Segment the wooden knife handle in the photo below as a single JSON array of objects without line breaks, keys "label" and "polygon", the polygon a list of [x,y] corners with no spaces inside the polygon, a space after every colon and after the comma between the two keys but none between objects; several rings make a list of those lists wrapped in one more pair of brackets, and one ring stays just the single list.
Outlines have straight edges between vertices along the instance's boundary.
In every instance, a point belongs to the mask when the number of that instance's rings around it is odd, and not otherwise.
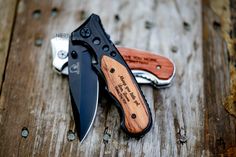
[{"label": "wooden knife handle", "polygon": [[123,47],[118,47],[118,49],[121,54],[130,68],[133,70],[144,70],[149,72],[153,74],[162,80],[166,80],[170,79],[173,75],[174,71],[174,65],[168,58],[148,52],[149,51],[144,51],[136,49],[127,48]]},{"label": "wooden knife handle", "polygon": [[133,134],[138,134],[144,132],[144,130],[148,128],[151,122],[150,113],[148,112],[148,108],[145,103],[138,88],[134,82],[134,81],[127,70],[126,67],[114,59],[108,56],[104,55],[101,60],[101,69],[106,79],[109,92],[111,93],[114,98],[118,101],[121,106],[123,115],[122,115],[124,122],[124,126],[128,133]]}]

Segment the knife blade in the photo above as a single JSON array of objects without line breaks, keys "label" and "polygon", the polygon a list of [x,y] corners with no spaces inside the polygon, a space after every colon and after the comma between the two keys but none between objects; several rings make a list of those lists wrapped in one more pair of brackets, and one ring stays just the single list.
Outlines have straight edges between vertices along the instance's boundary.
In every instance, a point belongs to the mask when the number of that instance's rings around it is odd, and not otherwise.
[{"label": "knife blade", "polygon": [[[98,15],[92,14],[81,26],[71,33],[69,49],[69,58],[68,62],[69,74],[69,80],[70,88],[79,88],[80,92],[78,99],[85,96],[83,92],[85,87],[83,86],[81,80],[79,86],[76,87],[71,83],[73,77],[74,81],[79,81],[77,77],[73,75],[76,74],[81,76],[79,77],[85,77],[81,74],[86,73],[94,73],[93,70],[96,71],[97,75],[104,80],[107,86],[107,90],[110,95],[113,99],[117,106],[120,112],[121,118],[121,127],[125,132],[131,136],[136,137],[142,136],[147,133],[150,129],[152,125],[152,119],[150,110],[142,92],[128,66],[119,52],[112,42],[107,36],[106,32],[105,32],[100,19]],[[88,69],[85,71],[81,66],[81,62],[83,58],[78,59],[81,53],[85,53],[84,49],[85,47],[88,51],[92,58],[91,62],[93,71]],[[91,104],[85,101],[82,105],[80,100],[76,106],[92,106],[93,110],[97,104]],[[81,71],[73,73],[70,70],[77,64],[80,70]],[[79,110],[79,119],[84,119],[81,113],[85,111]],[[92,86],[90,90],[92,90],[96,87]],[[82,128],[83,129],[87,129],[87,133],[89,128]],[[91,99],[95,97],[93,96],[89,98]],[[80,48],[82,45],[84,48]],[[80,125],[80,130],[82,126]]]},{"label": "knife blade", "polygon": [[97,109],[99,92],[99,83],[97,75],[94,71],[90,70],[92,69],[92,63],[91,65],[92,60],[91,56],[84,47],[77,45],[72,45],[71,44],[70,49],[79,49],[80,53],[77,54],[76,58],[69,55],[69,60],[68,64],[69,68],[69,85],[70,89],[72,106],[76,127],[77,133],[78,131],[79,140],[82,142],[85,138],[89,131],[94,121]]},{"label": "knife blade", "polygon": [[[164,88],[169,87],[172,81],[175,74],[175,66],[173,62],[169,59],[160,55],[155,54],[150,52],[132,48],[118,47],[117,47],[119,51],[131,69],[136,79],[139,84],[150,84],[157,88]],[[51,39],[52,52],[53,60],[53,66],[55,70],[61,74],[68,75],[68,46],[69,48],[68,38],[67,38],[56,37]]]}]

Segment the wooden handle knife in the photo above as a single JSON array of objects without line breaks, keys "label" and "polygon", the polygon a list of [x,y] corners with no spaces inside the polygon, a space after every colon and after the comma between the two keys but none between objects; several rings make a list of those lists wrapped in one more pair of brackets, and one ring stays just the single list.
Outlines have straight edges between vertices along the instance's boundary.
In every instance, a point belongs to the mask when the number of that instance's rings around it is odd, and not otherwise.
[{"label": "wooden handle knife", "polygon": [[[125,132],[132,136],[138,137],[143,135],[149,131],[151,127],[152,123],[152,119],[150,110],[148,105],[141,90],[136,81],[135,78],[127,64],[104,30],[99,16],[92,14],[84,23],[71,34],[71,41],[72,45],[80,45],[85,47],[88,51],[86,52],[78,50],[70,50],[69,54],[73,57],[74,54],[85,53],[90,53],[93,58],[93,68],[97,71],[98,75],[103,78],[108,88],[107,89],[109,93],[116,103],[121,112],[121,126]],[[89,104],[83,104],[86,105],[91,105]]]}]

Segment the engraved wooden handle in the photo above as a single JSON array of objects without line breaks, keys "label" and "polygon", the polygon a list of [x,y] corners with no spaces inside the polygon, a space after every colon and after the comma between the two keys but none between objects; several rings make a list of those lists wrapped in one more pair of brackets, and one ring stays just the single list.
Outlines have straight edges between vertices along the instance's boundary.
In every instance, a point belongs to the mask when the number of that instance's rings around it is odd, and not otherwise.
[{"label": "engraved wooden handle", "polygon": [[173,75],[174,71],[174,65],[168,58],[146,51],[135,49],[128,48],[122,47],[118,47],[118,49],[121,54],[127,63],[129,67],[133,70],[144,70],[149,72],[153,74],[162,80],[166,80],[170,79]]},{"label": "engraved wooden handle", "polygon": [[144,131],[150,124],[150,116],[151,116],[148,111],[148,108],[141,94],[137,85],[133,80],[131,76],[127,70],[126,67],[121,64],[117,61],[110,57],[104,55],[101,60],[101,69],[106,79],[109,92],[114,96],[121,106],[124,116],[123,114],[125,128],[129,133],[134,134],[138,134]]}]

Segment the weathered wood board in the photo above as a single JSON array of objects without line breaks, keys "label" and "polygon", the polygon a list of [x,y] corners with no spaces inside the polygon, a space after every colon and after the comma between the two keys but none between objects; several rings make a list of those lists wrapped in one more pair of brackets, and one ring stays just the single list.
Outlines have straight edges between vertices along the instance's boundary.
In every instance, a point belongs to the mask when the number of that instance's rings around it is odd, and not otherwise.
[{"label": "weathered wood board", "polygon": [[204,118],[205,120],[204,125],[205,135],[204,139],[205,145],[205,149],[208,150],[207,155],[223,155],[228,156],[228,154],[233,152],[235,157],[236,154],[235,139],[236,134],[235,129],[235,117],[230,116],[227,112],[224,107],[224,102],[226,97],[229,93],[230,85],[230,75],[229,60],[230,62],[228,51],[230,50],[228,44],[227,36],[228,36],[230,16],[226,16],[229,14],[229,1],[203,1],[203,41],[204,81],[204,96],[205,104],[204,102],[205,112]]},{"label": "weathered wood board", "polygon": [[1,0],[0,3],[0,18],[1,16],[0,23],[0,62],[0,91],[1,89],[3,80],[3,76],[5,69],[8,53],[10,46],[10,42],[12,33],[12,29],[14,24],[15,14],[17,5],[17,1],[15,0],[11,0],[7,1]]},{"label": "weathered wood board", "polygon": [[[234,78],[231,72],[235,64],[235,51],[230,49],[229,40],[235,41],[235,35],[229,35],[232,29],[228,23],[231,19],[230,11],[235,10],[232,4],[235,4],[233,0],[202,0],[156,0],[144,1],[127,0],[115,1],[106,0],[100,1],[84,0],[74,1],[70,0],[34,1],[24,0],[4,2],[0,0],[0,6],[7,11],[0,10],[0,15],[4,14],[1,23],[6,23],[10,26],[0,28],[0,39],[2,43],[2,33],[7,38],[0,52],[0,75],[2,79],[0,95],[0,156],[87,156],[148,156],[234,156],[236,152],[236,119],[224,106],[227,96],[232,94],[232,83]],[[155,89],[150,86],[141,86],[151,109],[153,120],[153,126],[150,132],[141,139],[137,140],[127,136],[119,127],[120,121],[116,107],[101,94],[96,119],[90,132],[82,144],[76,139],[75,128],[69,95],[67,78],[56,73],[52,69],[52,61],[50,43],[50,39],[60,34],[71,32],[81,24],[91,13],[99,14],[106,29],[115,43],[123,46],[149,50],[170,58],[176,64],[176,75],[171,87],[164,89]]]}]

